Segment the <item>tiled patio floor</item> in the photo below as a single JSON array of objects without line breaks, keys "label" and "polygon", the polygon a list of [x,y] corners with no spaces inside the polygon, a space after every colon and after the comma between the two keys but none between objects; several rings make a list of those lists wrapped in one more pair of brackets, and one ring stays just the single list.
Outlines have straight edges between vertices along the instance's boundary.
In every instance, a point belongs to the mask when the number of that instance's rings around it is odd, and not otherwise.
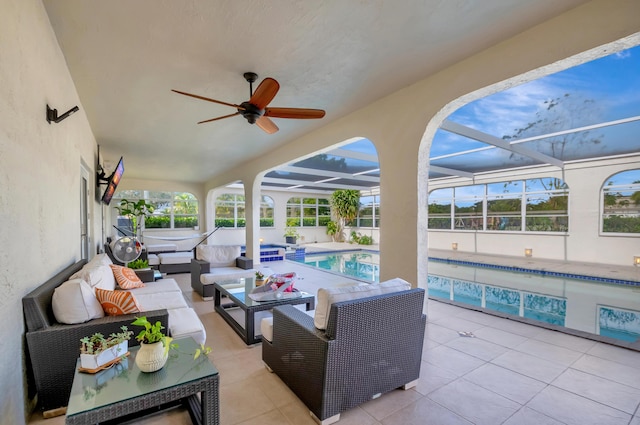
[{"label": "tiled patio floor", "polygon": [[[408,391],[396,390],[342,414],[341,425],[481,424],[536,425],[577,424],[640,425],[640,352],[633,351],[434,301],[429,301],[421,377],[418,386]],[[260,344],[248,348],[225,322],[213,310],[212,301],[203,301],[191,292],[188,275],[173,275],[194,305],[207,329],[207,344],[213,348],[210,358],[219,370],[221,378],[221,424],[226,425],[314,424],[306,408],[275,375],[267,372],[262,363]],[[274,271],[297,271],[299,278],[295,286],[314,294],[319,287],[341,284],[350,280],[289,262],[269,263]],[[135,422],[141,424],[190,424],[189,415],[180,408]],[[28,424],[59,425],[64,423],[64,416],[44,420],[37,412]],[[472,332],[475,337],[460,337],[459,331]]]}]

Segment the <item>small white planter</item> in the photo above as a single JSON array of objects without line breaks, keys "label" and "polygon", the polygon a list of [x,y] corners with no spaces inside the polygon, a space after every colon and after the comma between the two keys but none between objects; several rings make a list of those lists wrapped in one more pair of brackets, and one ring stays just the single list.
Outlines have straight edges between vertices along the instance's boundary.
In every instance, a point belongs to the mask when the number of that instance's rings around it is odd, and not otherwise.
[{"label": "small white planter", "polygon": [[116,346],[114,346],[100,353],[91,355],[92,354],[81,354],[80,356],[82,368],[91,370],[98,369],[104,365],[126,354],[128,350],[128,341],[126,340]]},{"label": "small white planter", "polygon": [[141,343],[135,358],[135,363],[142,372],[154,372],[161,369],[165,364],[168,358],[168,355],[162,342],[158,342],[150,344]]}]

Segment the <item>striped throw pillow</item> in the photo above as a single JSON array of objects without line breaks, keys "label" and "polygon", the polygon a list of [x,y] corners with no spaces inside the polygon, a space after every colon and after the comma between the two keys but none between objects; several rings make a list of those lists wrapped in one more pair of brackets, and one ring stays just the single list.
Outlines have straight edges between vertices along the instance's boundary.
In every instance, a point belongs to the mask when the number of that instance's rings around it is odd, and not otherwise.
[{"label": "striped throw pillow", "polygon": [[110,315],[111,316],[138,313],[141,311],[133,294],[127,291],[112,291],[96,288],[95,290],[96,296],[102,307],[106,315]]},{"label": "striped throw pillow", "polygon": [[137,275],[134,270],[129,268],[117,265],[111,264],[110,266],[112,270],[117,283],[123,289],[131,289],[135,288],[144,287],[145,285],[140,279]]}]

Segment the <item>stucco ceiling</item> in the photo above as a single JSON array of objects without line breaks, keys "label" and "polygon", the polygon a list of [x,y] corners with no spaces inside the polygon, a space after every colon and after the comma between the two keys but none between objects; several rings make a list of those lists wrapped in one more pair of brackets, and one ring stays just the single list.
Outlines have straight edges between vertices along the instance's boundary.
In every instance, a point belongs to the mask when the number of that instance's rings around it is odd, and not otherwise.
[{"label": "stucco ceiling", "polygon": [[[202,182],[256,156],[293,140],[375,100],[411,84],[470,55],[584,2],[580,0],[541,1],[521,0],[353,0],[337,1],[281,0],[182,0],[44,0],[45,7],[103,157],[114,164],[121,155],[125,157],[127,177],[160,180]],[[247,71],[259,73],[259,81],[268,76],[280,81],[281,89],[270,106],[305,107],[327,110],[326,117],[320,120],[273,119],[281,130],[270,136],[239,116],[198,126],[195,122],[235,112],[232,108],[171,93],[175,89],[238,104],[249,98],[249,87],[242,74]]]}]

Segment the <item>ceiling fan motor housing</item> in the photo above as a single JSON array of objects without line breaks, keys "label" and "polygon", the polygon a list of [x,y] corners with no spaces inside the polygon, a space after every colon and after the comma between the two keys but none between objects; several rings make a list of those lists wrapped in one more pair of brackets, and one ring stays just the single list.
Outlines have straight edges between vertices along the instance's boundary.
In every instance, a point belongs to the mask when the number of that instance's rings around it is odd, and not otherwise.
[{"label": "ceiling fan motor housing", "polygon": [[238,108],[238,112],[251,124],[253,124],[264,114],[264,110],[258,108],[254,105],[248,102],[244,102],[239,105],[243,109]]}]

